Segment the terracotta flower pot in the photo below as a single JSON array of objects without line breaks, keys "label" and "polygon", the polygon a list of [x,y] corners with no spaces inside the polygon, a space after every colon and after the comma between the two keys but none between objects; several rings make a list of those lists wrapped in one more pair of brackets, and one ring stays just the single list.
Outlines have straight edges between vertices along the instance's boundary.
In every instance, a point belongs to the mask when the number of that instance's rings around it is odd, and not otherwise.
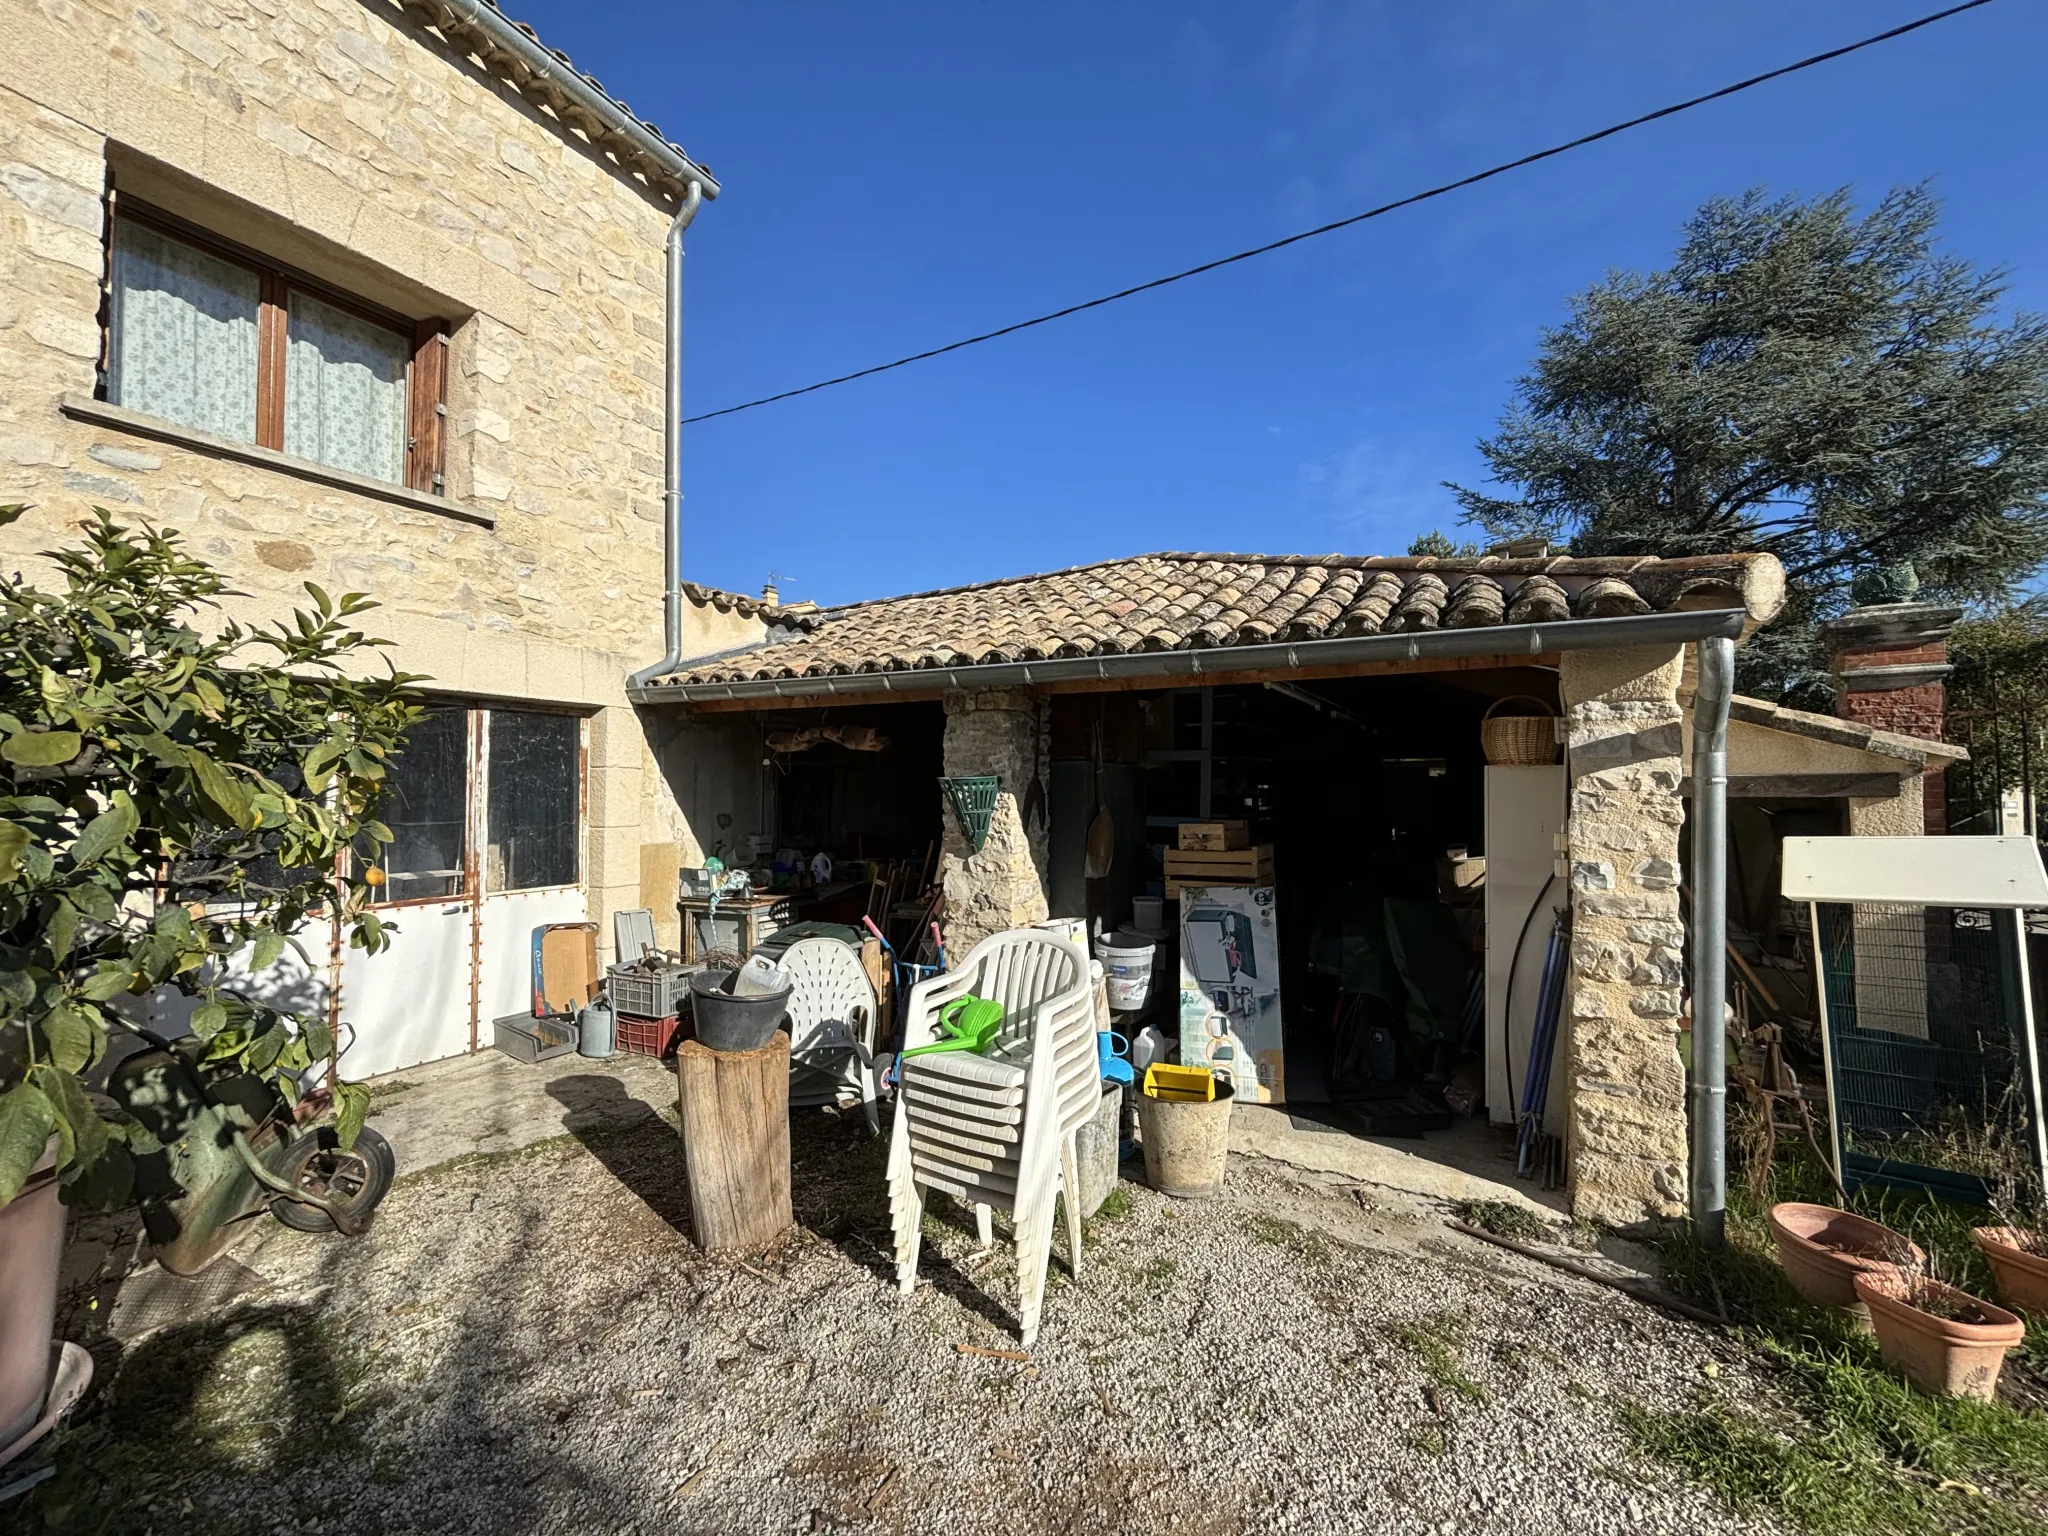
[{"label": "terracotta flower pot", "polygon": [[57,1283],[67,1214],[60,1202],[54,1168],[56,1145],[54,1139],[19,1194],[0,1211],[0,1450],[34,1427],[42,1412],[49,1381]]},{"label": "terracotta flower pot", "polygon": [[[1882,1358],[1910,1382],[1932,1394],[1992,1400],[2005,1353],[2024,1338],[2025,1324],[2013,1314],[1939,1281],[1923,1280],[1912,1286],[1896,1271],[1890,1274],[1859,1274],[1854,1289],[1869,1308]],[[1941,1316],[1914,1302],[1932,1298],[1960,1314],[1955,1317]]]},{"label": "terracotta flower pot", "polygon": [[2000,1299],[2038,1317],[2048,1317],[2048,1256],[2021,1248],[2013,1228],[2001,1227],[1973,1228],[1972,1237],[1991,1267]]},{"label": "terracotta flower pot", "polygon": [[1859,1273],[1893,1274],[1902,1255],[1910,1254],[1916,1262],[1924,1258],[1919,1247],[1878,1222],[1832,1207],[1788,1201],[1771,1208],[1769,1223],[1782,1266],[1795,1287],[1804,1298],[1824,1306],[1852,1308],[1860,1304],[1854,1282]]}]

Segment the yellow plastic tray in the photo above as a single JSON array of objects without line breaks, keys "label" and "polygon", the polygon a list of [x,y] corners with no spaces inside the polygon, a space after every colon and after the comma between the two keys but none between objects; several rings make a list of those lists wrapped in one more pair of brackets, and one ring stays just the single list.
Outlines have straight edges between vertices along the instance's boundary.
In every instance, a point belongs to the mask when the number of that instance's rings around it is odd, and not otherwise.
[{"label": "yellow plastic tray", "polygon": [[1205,1069],[1156,1062],[1147,1067],[1143,1085],[1144,1095],[1168,1102],[1208,1102],[1214,1100],[1216,1084],[1213,1073]]}]

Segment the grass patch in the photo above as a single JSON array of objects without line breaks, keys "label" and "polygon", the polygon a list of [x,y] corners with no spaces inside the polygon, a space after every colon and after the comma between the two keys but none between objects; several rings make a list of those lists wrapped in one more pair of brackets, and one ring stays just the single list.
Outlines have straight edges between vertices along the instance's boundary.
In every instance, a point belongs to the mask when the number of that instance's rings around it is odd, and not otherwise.
[{"label": "grass patch", "polygon": [[1129,1191],[1120,1181],[1107,1195],[1092,1220],[1099,1222],[1112,1222],[1119,1221],[1131,1215],[1135,1207]]},{"label": "grass patch", "polygon": [[1139,1277],[1149,1290],[1162,1294],[1170,1289],[1177,1275],[1177,1263],[1174,1259],[1162,1256],[1152,1260],[1139,1270]]},{"label": "grass patch", "polygon": [[1284,1249],[1302,1258],[1318,1262],[1327,1260],[1331,1252],[1331,1240],[1320,1231],[1278,1218],[1261,1214],[1248,1217],[1244,1224],[1245,1229],[1255,1240]]},{"label": "grass patch", "polygon": [[1538,1242],[1549,1240],[1552,1235],[1549,1226],[1529,1208],[1513,1202],[1481,1199],[1461,1201],[1455,1208],[1459,1219],[1470,1225],[1498,1236],[1521,1241]]},{"label": "grass patch", "polygon": [[[1802,1143],[1772,1169],[1762,1200],[1732,1189],[1725,1247],[1706,1250],[1686,1230],[1658,1241],[1670,1285],[1734,1319],[1783,1389],[1790,1410],[1773,1418],[1718,1399],[1687,1409],[1622,1406],[1622,1424],[1643,1452],[1686,1471],[1737,1510],[1762,1510],[1812,1534],[1943,1532],[1966,1536],[2048,1533],[2048,1333],[2035,1319],[2025,1347],[2008,1355],[1999,1403],[1950,1400],[1915,1392],[1883,1367],[1875,1342],[1847,1314],[1811,1305],[1798,1296],[1776,1262],[1767,1222],[1769,1204],[1788,1198],[1836,1204],[1828,1178]],[[1982,1210],[1872,1187],[1853,1196],[1849,1206],[1909,1236],[1966,1289],[1988,1298],[1996,1292],[1967,1231],[1989,1219]]]},{"label": "grass patch", "polygon": [[394,1181],[393,1190],[454,1175],[512,1165],[543,1158],[580,1144],[580,1138],[565,1132],[520,1147],[470,1153],[444,1162],[401,1174]]},{"label": "grass patch", "polygon": [[1456,1313],[1442,1312],[1415,1323],[1388,1324],[1388,1335],[1415,1353],[1421,1361],[1426,1375],[1441,1394],[1453,1396],[1469,1404],[1480,1405],[1487,1401],[1486,1389],[1464,1371],[1455,1350],[1465,1331],[1465,1319]]}]

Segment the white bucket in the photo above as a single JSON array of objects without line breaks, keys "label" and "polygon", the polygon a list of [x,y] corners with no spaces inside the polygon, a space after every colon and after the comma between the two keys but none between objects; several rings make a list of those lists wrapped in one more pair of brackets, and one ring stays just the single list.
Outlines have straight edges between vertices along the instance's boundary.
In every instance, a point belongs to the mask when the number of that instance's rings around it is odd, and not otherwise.
[{"label": "white bucket", "polygon": [[1137,935],[1121,931],[1116,934],[1095,939],[1095,952],[1103,967],[1110,1007],[1117,1011],[1130,1011],[1144,1007],[1150,989],[1155,945]]},{"label": "white bucket", "polygon": [[1164,899],[1159,897],[1134,896],[1132,900],[1133,914],[1132,922],[1134,928],[1148,932],[1162,932],[1164,928]]}]

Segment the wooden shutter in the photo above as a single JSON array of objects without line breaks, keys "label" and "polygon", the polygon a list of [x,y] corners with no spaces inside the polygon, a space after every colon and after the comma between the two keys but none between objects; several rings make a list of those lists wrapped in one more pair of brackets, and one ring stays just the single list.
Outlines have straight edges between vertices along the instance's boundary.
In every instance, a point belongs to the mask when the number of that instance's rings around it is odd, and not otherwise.
[{"label": "wooden shutter", "polygon": [[411,489],[437,494],[444,492],[445,410],[447,363],[447,338],[443,321],[420,321],[415,332],[408,406],[407,484]]}]

